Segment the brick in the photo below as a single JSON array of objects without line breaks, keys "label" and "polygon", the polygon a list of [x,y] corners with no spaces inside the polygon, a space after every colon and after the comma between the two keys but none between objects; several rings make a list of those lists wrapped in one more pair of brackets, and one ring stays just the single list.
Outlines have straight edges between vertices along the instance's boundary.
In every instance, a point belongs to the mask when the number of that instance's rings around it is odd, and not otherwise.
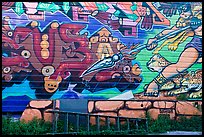
[{"label": "brick", "polygon": [[182,114],[186,115],[184,114],[189,115],[202,115],[202,112],[200,111],[195,107],[194,107],[193,103],[195,102],[183,101],[178,101],[176,104],[176,111],[178,114]]},{"label": "brick", "polygon": [[26,121],[24,122],[33,121],[31,120],[35,117],[38,119],[42,119],[42,117],[41,112],[37,109],[25,109],[20,119],[21,121],[24,120]]},{"label": "brick", "polygon": [[89,101],[88,104],[88,112],[92,112],[94,107],[94,101]]},{"label": "brick", "polygon": [[54,110],[52,109],[46,109],[44,112],[44,120],[50,122],[52,122],[53,114],[52,113],[48,113],[45,111]]},{"label": "brick", "polygon": [[[183,116],[177,116],[176,119],[177,120],[179,121]],[[189,119],[193,117],[191,116],[185,116],[185,118]]]},{"label": "brick", "polygon": [[124,106],[124,102],[122,101],[97,101],[95,104],[97,110],[104,111],[116,111]]},{"label": "brick", "polygon": [[153,104],[154,107],[157,108],[174,108],[175,104],[174,102],[162,101],[155,101]]},{"label": "brick", "polygon": [[154,109],[149,109],[147,112],[149,113],[151,118],[153,119],[157,119],[160,113],[161,114],[169,114],[170,115],[170,119],[174,119],[175,117],[175,110],[173,109],[165,109],[167,110],[163,109],[165,110],[161,109],[157,109],[153,108]]},{"label": "brick", "polygon": [[122,109],[124,110],[119,110],[119,111],[118,115],[121,116],[133,118],[146,118],[146,111],[144,110],[130,110]]},{"label": "brick", "polygon": [[[113,112],[100,112],[96,113],[90,113],[93,114],[100,115],[113,116],[117,116],[117,113]],[[91,116],[90,119],[90,123],[93,125],[97,124],[96,123],[96,117],[95,116]],[[100,125],[105,125],[105,117],[101,117],[100,120]],[[114,118],[110,118],[110,123],[115,124],[115,119]]]},{"label": "brick", "polygon": [[56,104],[55,108],[58,109],[60,108],[60,101],[58,100],[56,100]]},{"label": "brick", "polygon": [[131,109],[145,109],[151,107],[151,102],[149,101],[127,101],[126,104],[127,107]]},{"label": "brick", "polygon": [[53,102],[49,100],[33,100],[31,101],[30,102],[30,106],[36,108],[45,108],[51,104]]}]

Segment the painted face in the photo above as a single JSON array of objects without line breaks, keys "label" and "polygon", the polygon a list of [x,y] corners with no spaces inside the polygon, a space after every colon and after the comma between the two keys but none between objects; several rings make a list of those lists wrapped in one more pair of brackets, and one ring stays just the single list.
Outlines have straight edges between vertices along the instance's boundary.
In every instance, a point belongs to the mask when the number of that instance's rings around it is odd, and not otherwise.
[{"label": "painted face", "polygon": [[192,14],[191,11],[186,11],[188,12],[182,12],[180,15],[181,18],[188,19],[190,18]]},{"label": "painted face", "polygon": [[51,93],[55,92],[58,88],[59,84],[62,80],[61,76],[58,76],[58,78],[53,80],[54,79],[49,79],[49,77],[45,77],[44,80],[45,84],[44,82],[44,87],[47,92]]},{"label": "painted face", "polygon": [[186,4],[186,5],[181,6],[180,11],[180,17],[185,19],[189,19],[190,18],[192,14],[190,4]]}]

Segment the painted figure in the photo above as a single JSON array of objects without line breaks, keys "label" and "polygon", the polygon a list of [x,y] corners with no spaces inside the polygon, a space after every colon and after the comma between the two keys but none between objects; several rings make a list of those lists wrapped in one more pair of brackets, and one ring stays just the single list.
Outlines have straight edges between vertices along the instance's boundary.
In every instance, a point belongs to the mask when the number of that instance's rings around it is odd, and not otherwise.
[{"label": "painted figure", "polygon": [[[198,62],[202,62],[202,20],[202,3],[200,2],[196,2],[192,3],[186,3],[183,7],[181,12],[180,17],[177,22],[172,28],[164,30],[154,37],[149,39],[147,49],[150,50],[154,49],[157,45],[156,40],[163,36],[168,34],[169,33],[180,29],[189,25],[191,26],[190,29],[184,31],[179,33],[179,34],[170,38],[170,39],[163,43],[164,46],[170,42],[173,42],[168,46],[169,50],[175,51],[178,47],[178,45],[185,41],[189,36],[191,37],[193,36],[192,41],[191,39],[190,43],[186,44],[184,49],[176,63],[172,63],[170,64],[160,72],[158,76],[152,80],[148,86],[146,86],[145,90],[144,95],[149,96],[158,96],[160,87],[169,79],[176,75],[181,73],[191,67],[194,63]],[[156,49],[156,54],[158,50],[159,49]]]}]

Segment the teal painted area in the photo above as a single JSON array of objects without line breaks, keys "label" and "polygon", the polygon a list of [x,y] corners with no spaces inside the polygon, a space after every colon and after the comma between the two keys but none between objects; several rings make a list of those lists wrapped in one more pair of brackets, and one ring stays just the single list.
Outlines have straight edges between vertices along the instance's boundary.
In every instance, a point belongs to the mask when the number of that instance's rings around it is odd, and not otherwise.
[{"label": "teal painted area", "polygon": [[110,88],[108,89],[107,89],[95,92],[96,93],[91,93],[91,92],[85,89],[84,91],[83,89],[82,95],[89,96],[87,97],[92,97],[97,96],[102,97],[106,99],[116,96],[122,93],[116,88]]},{"label": "teal painted area", "polygon": [[2,92],[2,99],[3,99],[9,96],[19,96],[26,95],[32,99],[33,99],[37,98],[35,96],[35,90],[31,89],[29,85],[29,81],[25,80],[25,81],[21,83],[23,84],[15,84],[11,87],[6,87]]},{"label": "teal painted area", "polygon": [[159,73],[155,72],[151,72],[146,66],[147,61],[148,62],[152,55],[151,51],[149,51],[145,49],[141,51],[137,56],[136,60],[139,61],[141,66],[143,79],[141,83],[137,89],[138,90],[133,90],[133,93],[140,93],[144,91],[143,88],[145,85],[146,84],[147,84],[152,81],[150,80],[152,79]]}]

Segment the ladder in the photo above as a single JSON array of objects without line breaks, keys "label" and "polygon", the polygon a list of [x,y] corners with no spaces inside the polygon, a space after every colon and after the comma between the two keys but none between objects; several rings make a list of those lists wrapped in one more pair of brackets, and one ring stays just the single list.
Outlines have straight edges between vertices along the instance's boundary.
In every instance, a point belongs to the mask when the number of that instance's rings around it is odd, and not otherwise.
[{"label": "ladder", "polygon": [[[114,128],[113,132],[118,133],[116,132],[127,131],[135,130],[139,129],[139,123],[142,122],[144,123],[144,131],[147,132],[148,132],[148,120],[145,118],[134,118],[118,116],[114,116],[100,115],[87,113],[75,112],[66,111],[54,110],[50,110],[46,112],[48,113],[52,113],[53,114],[52,129],[52,133],[47,133],[50,134],[54,135],[59,134],[73,134],[75,135],[81,133],[79,132],[83,132],[80,130],[80,117],[85,117],[86,121],[82,121],[86,123],[85,124],[86,130],[85,131],[89,133],[92,132],[90,128],[90,117],[95,117],[96,121],[96,132],[98,133],[103,132],[101,129],[100,118],[105,118],[105,128],[108,130],[110,130],[110,120],[111,118],[116,120],[115,125],[116,128]],[[57,131],[58,125],[58,120],[60,115],[62,116],[63,114],[63,118],[64,128],[63,126],[64,131],[63,132],[59,132]],[[69,126],[70,118],[75,121],[75,130],[73,131],[69,131]],[[121,121],[125,122],[127,126],[128,127],[124,130],[121,126]],[[135,126],[130,126],[133,125]]]}]

